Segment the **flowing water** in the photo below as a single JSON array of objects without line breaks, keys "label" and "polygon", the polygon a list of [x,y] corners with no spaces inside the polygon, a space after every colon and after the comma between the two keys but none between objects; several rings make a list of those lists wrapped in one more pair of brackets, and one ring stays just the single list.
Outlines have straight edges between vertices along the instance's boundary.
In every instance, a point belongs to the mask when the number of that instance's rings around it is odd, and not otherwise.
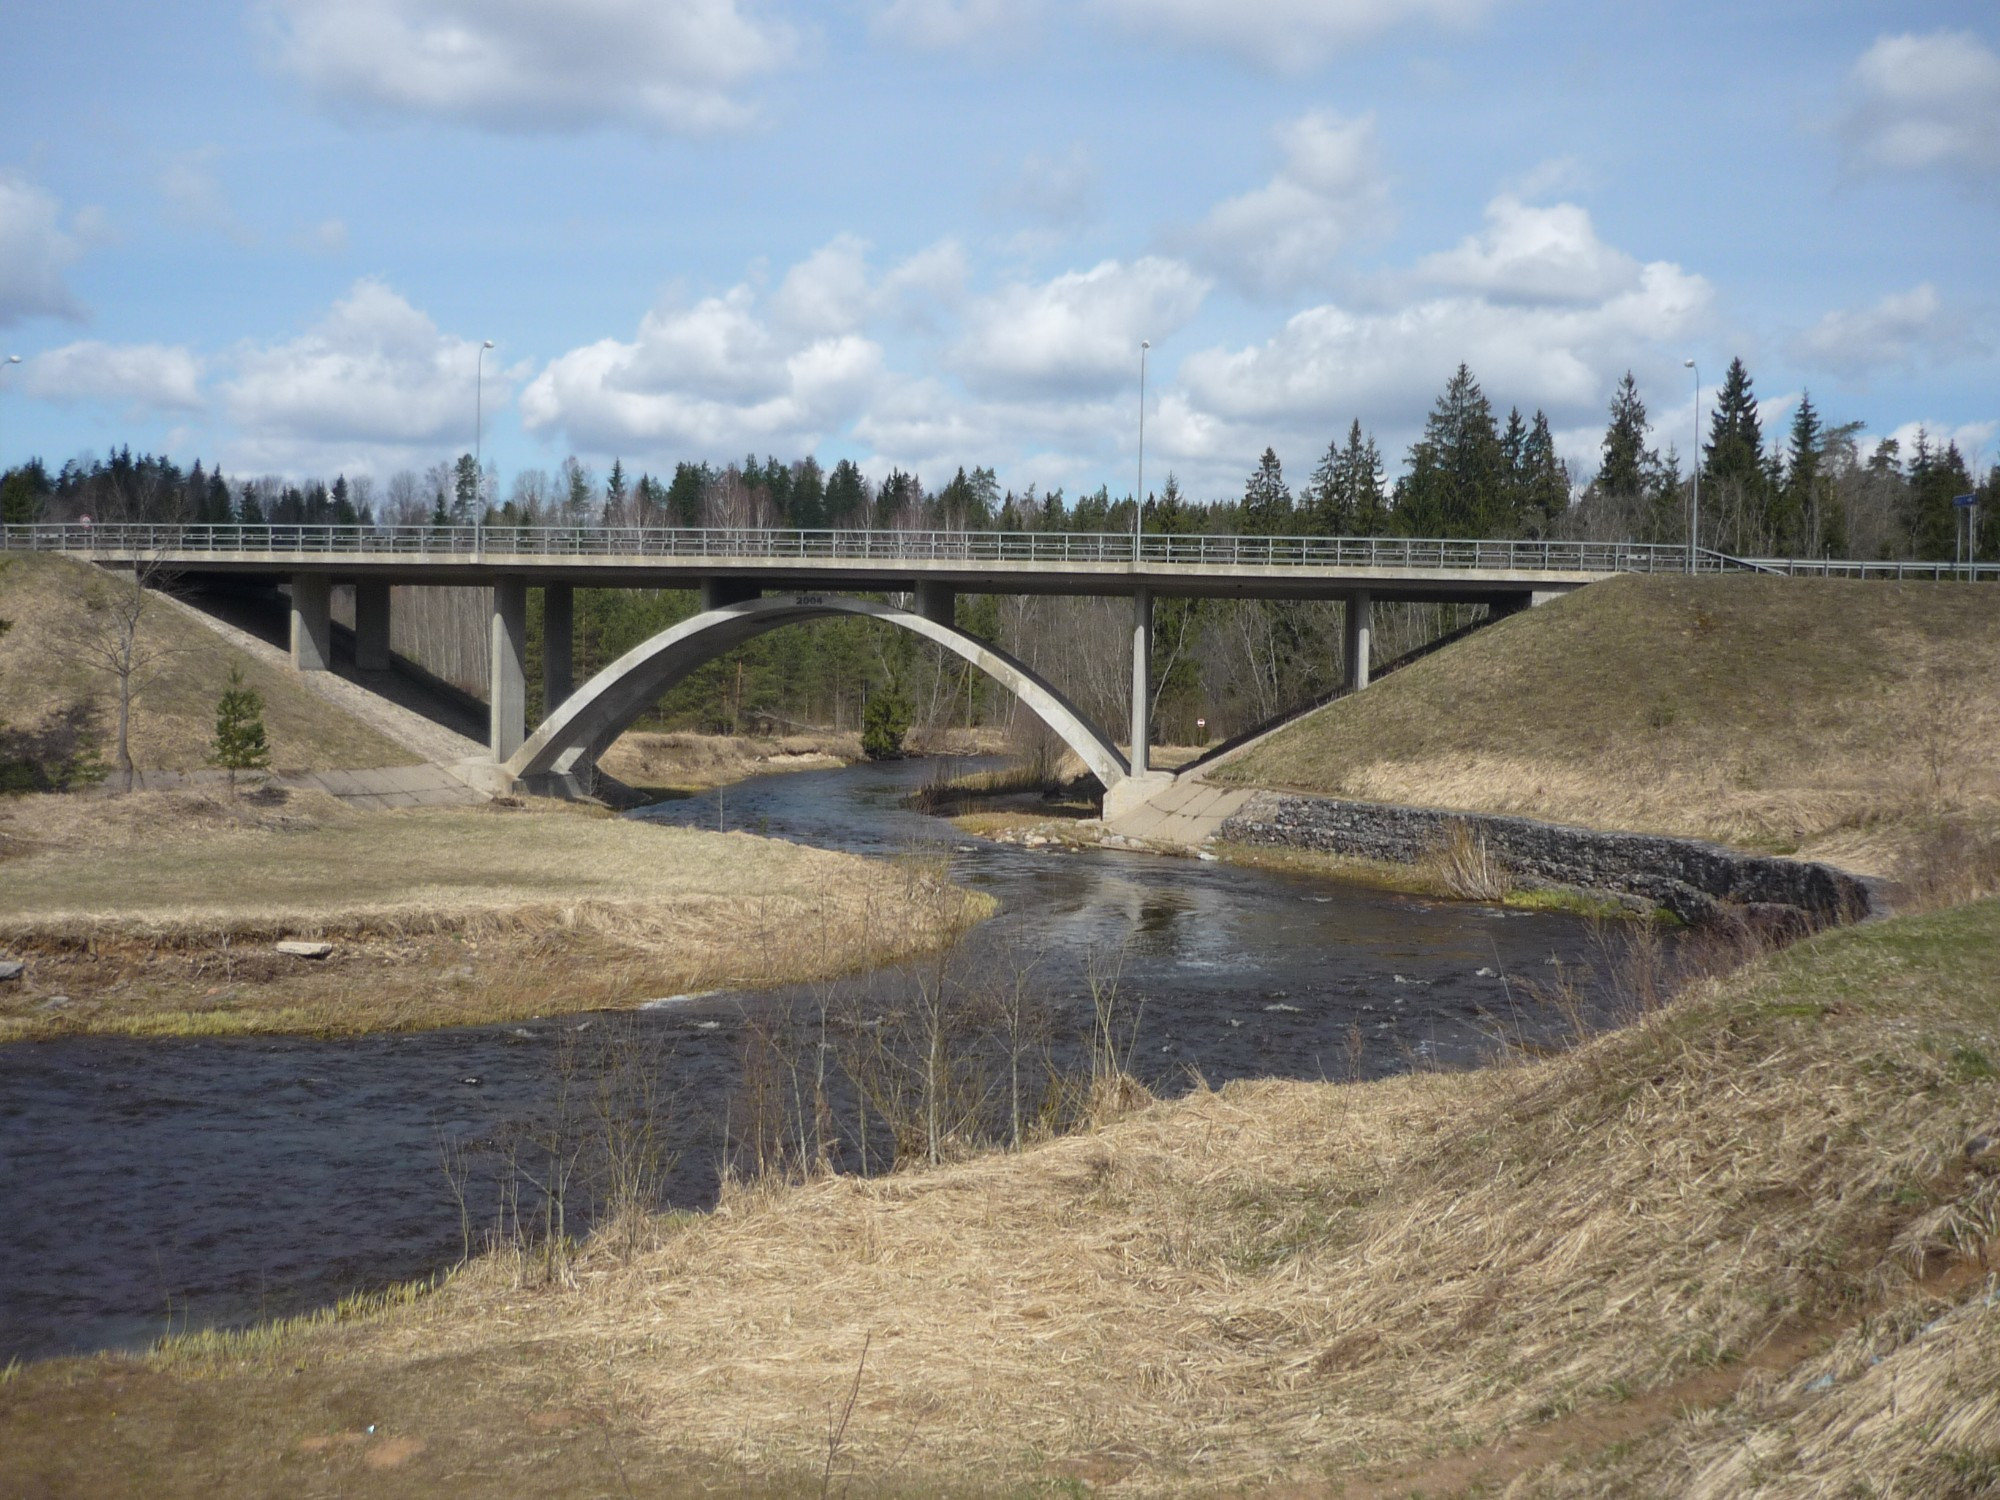
[{"label": "flowing water", "polygon": [[[473,1162],[468,1215],[481,1226],[496,1212],[495,1143],[548,1103],[560,1059],[605,1018],[572,1015],[529,1023],[348,1039],[68,1040],[0,1047],[0,1360],[146,1342],[171,1329],[241,1323],[327,1303],[345,1293],[424,1275],[458,1259],[465,1241],[445,1157]],[[1030,850],[978,840],[900,803],[937,765],[912,761],[769,777],[633,814],[667,823],[754,830],[828,848],[881,856],[923,848],[947,851],[954,881],[998,898],[1001,914],[972,934],[960,963],[974,972],[1009,973],[1031,962],[1037,991],[1087,1024],[1086,966],[1116,963],[1123,994],[1142,1004],[1133,1069],[1160,1092],[1247,1076],[1346,1079],[1420,1066],[1466,1066],[1491,1053],[1497,1036],[1545,1041],[1559,1029],[1527,993],[1554,961],[1586,967],[1595,955],[1590,926],[1569,916],[1419,900],[1324,880],[1137,853]],[[671,1048],[681,1149],[671,1200],[698,1207],[715,1193],[724,1120],[739,1076],[745,1019],[785,1000],[783,993],[698,996],[642,1013],[638,1023]]]}]

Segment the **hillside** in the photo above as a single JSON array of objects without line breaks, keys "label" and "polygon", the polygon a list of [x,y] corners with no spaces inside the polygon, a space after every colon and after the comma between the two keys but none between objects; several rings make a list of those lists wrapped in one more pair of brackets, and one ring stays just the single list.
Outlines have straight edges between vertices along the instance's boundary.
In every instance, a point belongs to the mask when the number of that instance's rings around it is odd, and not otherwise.
[{"label": "hillside", "polygon": [[1458,1075],[1415,1074],[1371,1084],[1234,1083],[1027,1150],[873,1180],[844,1177],[730,1193],[718,1212],[625,1225],[550,1278],[535,1257],[487,1256],[434,1292],[246,1337],[195,1337],[144,1360],[110,1357],[30,1366],[0,1385],[0,1488],[54,1495],[514,1495],[1219,1493],[1364,1496],[1470,1493],[1758,1495],[1989,1493],[2000,1477],[2000,1317],[1986,1273],[2000,1219],[1999,901],[1826,933],[1694,991],[1565,1056]]},{"label": "hillside", "polygon": [[[130,733],[132,757],[140,770],[201,770],[213,739],[216,705],[233,664],[264,700],[263,716],[275,770],[352,769],[414,764],[420,757],[312,693],[291,671],[237,650],[168,601],[152,599],[140,616],[139,643],[155,663],[135,704]],[[103,591],[109,580],[90,565],[57,556],[15,553],[0,559],[0,617],[14,622],[0,642],[0,732],[25,733],[78,705],[87,703],[105,763],[112,764],[117,692],[115,679],[76,651],[75,638],[91,631],[93,591]]]},{"label": "hillside", "polygon": [[1745,577],[1618,577],[1496,624],[1282,730],[1211,771],[1211,780],[1376,800],[1528,815],[1594,826],[1707,837],[1768,851],[1808,853],[1866,870],[1886,868],[1914,827],[1946,810],[1991,815],[2000,805],[2000,591],[1981,587]]}]

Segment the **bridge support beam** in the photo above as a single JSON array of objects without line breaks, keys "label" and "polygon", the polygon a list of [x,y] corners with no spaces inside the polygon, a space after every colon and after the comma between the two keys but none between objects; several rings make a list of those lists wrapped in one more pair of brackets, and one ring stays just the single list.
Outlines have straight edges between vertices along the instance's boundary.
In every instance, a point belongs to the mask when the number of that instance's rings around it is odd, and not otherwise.
[{"label": "bridge support beam", "polygon": [[499,578],[494,584],[490,637],[489,716],[491,751],[496,762],[505,762],[525,740],[526,584],[519,575]]},{"label": "bridge support beam", "polygon": [[1146,777],[1149,767],[1149,755],[1151,691],[1150,661],[1152,640],[1153,598],[1151,589],[1142,587],[1135,590],[1132,657],[1132,709],[1130,766],[1133,777]]},{"label": "bridge support beam", "polygon": [[701,612],[706,613],[733,604],[749,602],[760,597],[763,590],[756,581],[724,575],[706,575],[700,581],[699,591]]},{"label": "bridge support beam", "polygon": [[331,649],[330,580],[323,574],[296,574],[291,579],[290,640],[293,666],[300,672],[328,671],[331,667]]},{"label": "bridge support beam", "polygon": [[1345,599],[1344,618],[1344,678],[1348,691],[1356,692],[1368,686],[1372,640],[1372,602],[1370,592],[1363,590],[1352,593]]},{"label": "bridge support beam", "polygon": [[356,583],[354,618],[356,669],[366,672],[383,672],[391,669],[391,586],[386,580],[361,580]]},{"label": "bridge support beam", "polygon": [[916,612],[934,623],[950,628],[955,626],[956,591],[948,585],[921,580],[916,584],[915,598]]},{"label": "bridge support beam", "polygon": [[542,589],[544,603],[542,649],[543,687],[543,716],[551,713],[570,697],[573,690],[574,587],[566,584],[549,584]]}]

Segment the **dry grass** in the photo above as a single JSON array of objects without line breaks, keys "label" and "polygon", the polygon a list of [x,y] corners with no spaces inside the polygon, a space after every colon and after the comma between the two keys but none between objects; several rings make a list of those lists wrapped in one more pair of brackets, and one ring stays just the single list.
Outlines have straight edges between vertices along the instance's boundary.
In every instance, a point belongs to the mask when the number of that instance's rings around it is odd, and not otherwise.
[{"label": "dry grass", "polygon": [[[263,716],[275,769],[292,770],[383,767],[415,763],[411,752],[309,692],[294,675],[240,652],[163,600],[142,615],[140,636],[164,654],[151,682],[136,701],[131,726],[131,753],[140,770],[202,770],[213,739],[217,702],[233,665],[264,701]],[[81,701],[92,700],[107,762],[115,728],[116,684],[106,675],[58,655],[58,641],[87,614],[80,591],[109,586],[109,575],[76,560],[44,554],[9,554],[0,570],[0,615],[15,624],[0,642],[0,718],[21,729]]]},{"label": "dry grass", "polygon": [[1749,578],[1617,578],[1498,624],[1292,726],[1210,773],[1216,780],[1708,838],[1767,851],[1808,854],[1872,873],[1887,873],[1930,817],[2000,808],[2000,614],[1981,590],[1933,585]]},{"label": "dry grass", "polygon": [[[323,798],[233,802],[222,794],[185,791],[108,799],[27,797],[0,804],[0,829],[17,855],[0,863],[0,945],[32,960],[27,980],[0,992],[0,1040],[68,1032],[358,1031],[467,1022],[623,1003],[691,989],[817,977],[889,960],[936,942],[985,908],[938,892],[931,867],[874,863],[742,834],[713,834],[608,818],[565,806],[361,813]],[[283,937],[338,939],[335,957],[318,963],[275,956],[269,945]]]},{"label": "dry grass", "polygon": [[[714,1214],[657,1222],[648,1244],[586,1251],[568,1288],[525,1285],[515,1261],[490,1257],[413,1304],[257,1346],[28,1369],[0,1397],[0,1452],[40,1453],[115,1380],[135,1386],[105,1451],[39,1461],[90,1479],[116,1474],[119,1455],[146,1451],[149,1493],[256,1493],[297,1472],[299,1434],[349,1429],[381,1410],[420,1445],[406,1488],[595,1493],[513,1438],[539,1410],[588,1411],[635,1492],[684,1493],[676,1474],[727,1472],[808,1493],[828,1459],[828,1419],[861,1377],[834,1474],[870,1492],[968,1490],[1020,1493],[1117,1484],[1129,1493],[1405,1494],[1506,1480],[1561,1486],[1588,1470],[1636,1495],[1680,1491],[1694,1474],[1710,1493],[1816,1493],[1804,1477],[1892,1465],[1898,1495],[1954,1495],[1947,1477],[1991,1460],[1994,1326],[1977,1277],[1939,1280],[2000,1228],[2000,1183],[1963,1165],[1966,1138],[2000,1120],[2000,902],[1819,935],[1561,1057],[1466,1076],[1417,1075],[1355,1087],[1268,1082],[1197,1093],[1085,1135],[926,1172],[732,1193]],[[1884,1350],[1925,1370],[1919,1392],[1863,1357]],[[282,1419],[256,1427],[223,1417],[254,1401],[279,1406]],[[1845,1373],[1825,1400],[1810,1384],[1829,1359]],[[1903,1399],[1923,1407],[1924,1426],[1896,1420]],[[176,1418],[178,1447],[152,1441]]]},{"label": "dry grass", "polygon": [[774,737],[736,736],[632,731],[621,736],[599,761],[601,770],[630,786],[670,794],[711,789],[758,775],[784,771],[834,769],[862,759],[859,733],[830,732]]}]

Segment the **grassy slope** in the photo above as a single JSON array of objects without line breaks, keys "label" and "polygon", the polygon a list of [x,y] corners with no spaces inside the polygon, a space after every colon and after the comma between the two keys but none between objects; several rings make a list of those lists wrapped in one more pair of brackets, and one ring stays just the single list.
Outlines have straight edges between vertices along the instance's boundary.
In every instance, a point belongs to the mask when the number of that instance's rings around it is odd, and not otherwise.
[{"label": "grassy slope", "polygon": [[1942,801],[1991,807],[2000,796],[2000,594],[1978,588],[1736,577],[1698,580],[1626,577],[1608,581],[1494,626],[1288,728],[1212,773],[1225,781],[1716,838],[1763,849],[1808,851],[1879,869],[1895,841],[1882,833]]},{"label": "grassy slope", "polygon": [[[0,900],[0,946],[31,961],[28,976],[0,992],[0,1041],[67,1032],[358,1031],[476,1021],[616,1004],[721,984],[805,979],[891,960],[937,939],[957,921],[985,911],[926,867],[869,861],[738,833],[710,833],[602,817],[565,806],[359,813],[322,797],[295,797],[274,808],[196,790],[105,799],[27,796],[0,807]],[[336,956],[316,964],[272,955],[273,938],[338,936]]]},{"label": "grassy slope", "polygon": [[[213,739],[216,705],[233,664],[263,699],[265,725],[274,767],[283,770],[380,767],[415,763],[419,757],[306,690],[295,676],[236,651],[207,629],[168,606],[158,604],[142,617],[141,634],[148,646],[168,652],[135,703],[131,731],[131,754],[141,770],[201,770]],[[49,555],[11,554],[0,560],[0,616],[15,623],[0,641],[0,716],[17,728],[29,727],[45,714],[94,696],[106,762],[112,760],[117,684],[106,674],[58,654],[57,641],[89,614],[83,599],[89,588],[104,586],[97,569],[73,560]]]},{"label": "grassy slope", "polygon": [[706,1485],[819,1494],[831,1413],[859,1390],[834,1469],[864,1492],[1051,1493],[1122,1480],[1130,1493],[1439,1494],[1521,1478],[1529,1491],[1796,1495],[1872,1491],[1921,1496],[1968,1493],[1963,1476],[2000,1473],[2000,1316],[1965,1257],[1993,1243],[2000,1183],[1963,1165],[1967,1137],[2000,1122],[2000,901],[1820,935],[1560,1058],[1509,1069],[1361,1085],[1236,1084],[1025,1152],[876,1181],[840,1179],[734,1197],[717,1214],[661,1222],[637,1252],[596,1246],[565,1285],[529,1284],[505,1257],[476,1263],[435,1294],[356,1317],[241,1339],[195,1339],[150,1360],[56,1362],[0,1384],[0,1479],[53,1495],[454,1494],[698,1494]]}]

